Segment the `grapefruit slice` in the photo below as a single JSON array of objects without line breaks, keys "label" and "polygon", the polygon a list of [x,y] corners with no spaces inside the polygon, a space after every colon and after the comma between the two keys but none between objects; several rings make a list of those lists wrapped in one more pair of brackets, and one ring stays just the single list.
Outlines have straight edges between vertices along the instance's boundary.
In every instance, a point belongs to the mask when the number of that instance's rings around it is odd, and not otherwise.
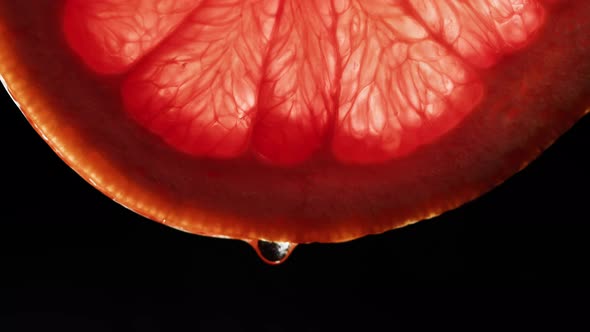
[{"label": "grapefruit slice", "polygon": [[121,204],[156,221],[196,234],[299,243],[343,241],[388,230],[443,213],[484,193],[518,171],[578,120],[590,108],[590,5],[585,1],[484,0],[332,1],[291,1],[71,0],[44,2],[0,0],[0,73],[26,117],[59,156],[91,184]]}]

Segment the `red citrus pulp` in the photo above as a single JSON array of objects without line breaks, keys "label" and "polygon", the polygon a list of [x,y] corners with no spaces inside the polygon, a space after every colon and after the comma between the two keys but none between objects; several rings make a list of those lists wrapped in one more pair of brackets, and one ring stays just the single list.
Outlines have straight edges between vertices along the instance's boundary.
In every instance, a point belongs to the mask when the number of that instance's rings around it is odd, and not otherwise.
[{"label": "red citrus pulp", "polygon": [[52,147],[79,174],[116,201],[149,218],[192,233],[299,243],[343,241],[392,229],[442,213],[484,193],[526,165],[589,109],[590,96],[590,5],[587,1],[511,0],[397,0],[216,1],[182,0],[111,0],[17,1],[0,0],[0,72],[27,118]]}]

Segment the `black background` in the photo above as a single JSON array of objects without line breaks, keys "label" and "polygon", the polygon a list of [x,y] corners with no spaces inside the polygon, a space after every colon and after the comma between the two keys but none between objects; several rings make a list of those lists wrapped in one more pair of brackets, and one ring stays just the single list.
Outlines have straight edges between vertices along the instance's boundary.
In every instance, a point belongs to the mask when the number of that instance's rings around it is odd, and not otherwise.
[{"label": "black background", "polygon": [[[527,168],[488,194],[442,216],[401,229],[341,244],[312,244],[300,246],[285,264],[278,266],[269,266],[261,262],[251,248],[244,242],[209,238],[184,233],[145,219],[116,204],[89,185],[63,163],[38,136],[3,90],[0,117],[2,200],[0,214],[0,303],[9,309],[0,321],[0,331],[5,324],[12,330],[28,330],[37,325],[52,324],[90,331],[122,330],[157,331],[187,324],[202,330],[321,331],[328,327],[368,326],[382,317],[396,315],[380,302],[396,302],[409,313],[425,307],[443,307],[457,295],[442,297],[436,302],[421,301],[416,292],[402,289],[452,285],[499,286],[585,287],[590,275],[587,269],[590,254],[588,189],[590,185],[590,118],[583,119]],[[537,291],[522,295],[533,302],[545,296]],[[325,313],[335,308],[340,313],[328,319]],[[496,297],[506,305],[515,302]],[[390,326],[397,326],[398,320],[390,320]]]}]

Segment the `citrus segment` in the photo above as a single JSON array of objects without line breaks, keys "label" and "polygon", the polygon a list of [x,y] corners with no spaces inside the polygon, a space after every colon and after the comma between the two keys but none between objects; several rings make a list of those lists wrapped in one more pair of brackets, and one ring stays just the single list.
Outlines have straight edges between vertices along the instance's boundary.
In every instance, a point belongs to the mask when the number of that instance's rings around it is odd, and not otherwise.
[{"label": "citrus segment", "polygon": [[254,151],[264,159],[276,164],[291,165],[304,161],[323,145],[329,125],[333,118],[337,88],[336,80],[338,61],[334,46],[335,42],[332,32],[335,20],[331,2],[322,0],[305,1],[284,1],[268,53],[265,59],[264,77],[261,82],[257,117],[252,140]]},{"label": "citrus segment", "polygon": [[123,87],[123,96],[127,111],[137,120],[171,145],[190,154],[217,157],[236,157],[246,149],[250,135],[262,72],[263,59],[275,18],[277,1],[273,0],[251,2],[235,1],[207,2],[187,18],[182,26],[130,74]]},{"label": "citrus segment", "polygon": [[435,40],[407,10],[407,4],[391,2],[384,6],[381,1],[370,1],[352,2],[339,14],[337,33],[339,44],[339,54],[342,60],[342,76],[338,118],[332,145],[334,153],[340,160],[359,163],[379,162],[400,156],[441,135],[461,120],[481,99],[484,90],[476,75],[458,58]]},{"label": "citrus segment", "polygon": [[471,1],[451,0],[410,0],[413,10],[433,34],[449,45],[460,55],[471,63],[479,67],[488,67],[496,63],[502,55],[513,52],[524,46],[531,38],[543,23],[545,13],[538,1],[532,0],[475,0]]},{"label": "citrus segment", "polygon": [[69,43],[91,68],[100,73],[110,74],[122,72],[144,55],[151,50],[182,22],[185,17],[200,4],[202,0],[71,0],[66,2],[64,14],[64,29]]}]

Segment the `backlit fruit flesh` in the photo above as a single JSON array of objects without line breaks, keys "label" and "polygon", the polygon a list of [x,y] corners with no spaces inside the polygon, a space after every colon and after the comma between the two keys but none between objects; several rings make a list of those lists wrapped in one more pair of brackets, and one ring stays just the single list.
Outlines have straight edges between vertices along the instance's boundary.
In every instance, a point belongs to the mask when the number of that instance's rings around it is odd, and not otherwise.
[{"label": "backlit fruit flesh", "polygon": [[590,101],[590,8],[588,1],[445,0],[363,1],[244,1],[118,0],[20,1],[0,0],[0,73],[28,119],[53,148],[79,174],[116,201],[149,218],[192,233],[299,243],[343,241],[392,229],[442,213],[482,194],[522,168],[586,112]]}]

